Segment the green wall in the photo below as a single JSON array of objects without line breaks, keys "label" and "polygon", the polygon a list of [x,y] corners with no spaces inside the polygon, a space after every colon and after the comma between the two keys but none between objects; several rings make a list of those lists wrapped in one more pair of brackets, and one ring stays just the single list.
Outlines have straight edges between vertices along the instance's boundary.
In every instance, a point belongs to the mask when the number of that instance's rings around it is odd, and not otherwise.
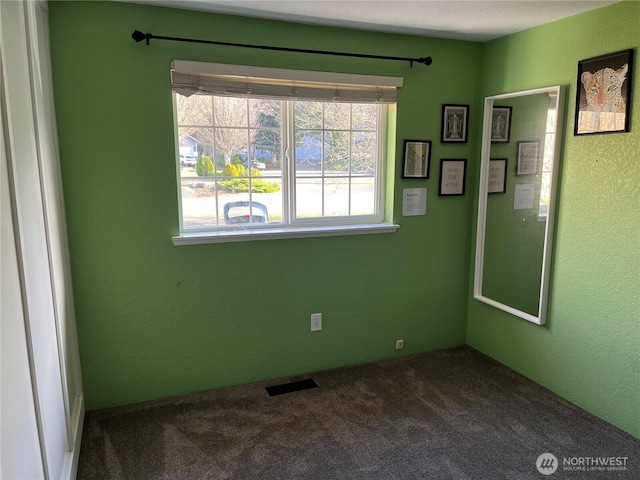
[{"label": "green wall", "polygon": [[[469,179],[474,177],[480,113],[479,84],[482,44],[301,25],[114,2],[50,2],[50,27],[55,97],[86,405],[89,410],[229,385],[465,344],[471,228],[469,218],[475,194],[470,181],[464,197],[437,197],[440,158],[469,158]],[[396,170],[390,174],[394,193],[394,220],[401,228],[394,234],[285,240],[175,247],[170,239],[179,230],[169,65],[175,59],[398,76],[406,79],[397,104]],[[206,38],[223,41],[415,57],[433,56],[431,67],[394,62],[285,53],[157,41],[137,44],[130,37],[135,29],[160,35]],[[430,180],[400,179],[402,142],[405,138],[433,140],[431,176]],[[470,103],[472,118],[468,145],[439,143],[442,103]],[[427,216],[401,217],[402,188],[428,187]],[[311,334],[309,315],[322,311],[324,331]],[[405,339],[404,351],[394,351],[394,340]]]},{"label": "green wall", "polygon": [[[569,85],[560,183],[555,250],[548,324],[542,328],[471,299],[469,303],[467,343],[520,372],[578,405],[636,436],[640,436],[640,190],[640,80],[638,73],[637,49],[640,42],[640,2],[625,2],[536,28],[484,44],[482,96],[558,84]],[[576,88],[577,64],[579,60],[630,48],[636,48],[631,133],[573,137]]]}]

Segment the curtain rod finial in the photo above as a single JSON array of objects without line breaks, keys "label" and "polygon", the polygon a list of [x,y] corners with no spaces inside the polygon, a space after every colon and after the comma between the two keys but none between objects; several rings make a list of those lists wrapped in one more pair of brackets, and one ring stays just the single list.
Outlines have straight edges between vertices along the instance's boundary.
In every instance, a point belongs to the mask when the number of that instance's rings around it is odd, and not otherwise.
[{"label": "curtain rod finial", "polygon": [[428,66],[432,64],[432,57],[428,56],[429,57],[423,57],[417,60],[418,62],[427,66]]},{"label": "curtain rod finial", "polygon": [[150,33],[145,34],[138,30],[135,30],[132,34],[132,39],[139,43],[143,40],[146,40],[147,45],[149,45],[149,42],[152,36]]}]

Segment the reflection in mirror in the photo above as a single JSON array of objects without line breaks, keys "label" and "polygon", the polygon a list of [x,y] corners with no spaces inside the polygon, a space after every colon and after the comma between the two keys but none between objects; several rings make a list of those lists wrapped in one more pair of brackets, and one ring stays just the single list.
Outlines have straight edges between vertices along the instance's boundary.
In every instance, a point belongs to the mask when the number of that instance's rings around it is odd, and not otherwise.
[{"label": "reflection in mirror", "polygon": [[560,142],[555,141],[562,121],[563,87],[552,87],[485,98],[485,106],[479,195],[474,298],[538,324],[545,324],[552,246],[554,202],[558,167]]}]

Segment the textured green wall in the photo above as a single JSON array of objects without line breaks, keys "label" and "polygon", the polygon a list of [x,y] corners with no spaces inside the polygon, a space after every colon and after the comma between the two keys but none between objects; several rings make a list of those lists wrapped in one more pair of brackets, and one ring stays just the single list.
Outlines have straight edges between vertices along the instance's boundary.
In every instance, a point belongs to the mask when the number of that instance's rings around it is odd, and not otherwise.
[{"label": "textured green wall", "polygon": [[[457,345],[465,343],[473,186],[468,184],[466,197],[437,197],[439,158],[468,158],[470,179],[476,170],[474,154],[479,128],[479,84],[482,44],[318,27],[113,2],[50,2],[50,23],[54,86],[86,404],[93,409]],[[179,229],[169,69],[170,60],[176,59],[399,76],[406,78],[397,105],[397,170],[392,173],[395,201],[394,220],[402,226],[395,234],[286,240],[175,247],[170,239]],[[224,41],[416,57],[431,55],[435,63],[429,67],[393,62],[315,56],[156,41],[149,46],[134,43],[130,34],[136,29],[160,35],[205,38]],[[433,139],[431,180],[400,180],[402,140],[406,138]],[[442,145],[439,141],[442,103],[471,103],[470,143],[462,145]],[[402,188],[428,187],[427,216],[401,217]],[[310,334],[310,313],[323,312],[324,331]],[[405,338],[405,350],[396,353],[393,340]]]},{"label": "textured green wall", "polygon": [[[638,73],[637,49],[640,42],[640,2],[623,3],[556,22],[485,44],[483,71],[483,96],[559,84],[569,85],[559,197],[555,251],[548,324],[540,327],[470,299],[467,343],[522,373],[589,411],[635,435],[640,436],[640,156],[640,80]],[[629,48],[636,48],[631,133],[574,137],[573,130],[578,60]]]}]

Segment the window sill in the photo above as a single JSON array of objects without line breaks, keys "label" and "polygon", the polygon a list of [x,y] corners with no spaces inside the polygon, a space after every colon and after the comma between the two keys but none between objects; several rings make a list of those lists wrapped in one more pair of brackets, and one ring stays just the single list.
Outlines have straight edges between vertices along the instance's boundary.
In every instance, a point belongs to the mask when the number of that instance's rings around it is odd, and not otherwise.
[{"label": "window sill", "polygon": [[382,224],[370,224],[326,226],[287,227],[268,229],[254,229],[202,232],[183,233],[177,236],[171,237],[175,246],[219,243],[298,238],[321,237],[390,233],[396,232],[400,225],[384,223]]}]

